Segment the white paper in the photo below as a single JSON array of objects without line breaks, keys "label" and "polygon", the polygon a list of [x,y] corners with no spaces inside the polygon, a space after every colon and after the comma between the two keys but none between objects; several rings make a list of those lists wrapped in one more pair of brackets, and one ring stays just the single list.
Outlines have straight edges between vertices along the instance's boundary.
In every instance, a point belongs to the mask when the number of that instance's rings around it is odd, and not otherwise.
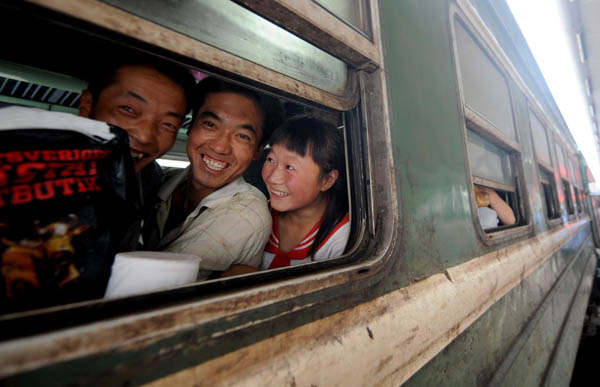
[{"label": "white paper", "polygon": [[147,251],[137,251],[116,254],[111,274],[105,294],[105,298],[121,297],[163,290],[195,282],[198,274],[201,258],[194,255]]}]

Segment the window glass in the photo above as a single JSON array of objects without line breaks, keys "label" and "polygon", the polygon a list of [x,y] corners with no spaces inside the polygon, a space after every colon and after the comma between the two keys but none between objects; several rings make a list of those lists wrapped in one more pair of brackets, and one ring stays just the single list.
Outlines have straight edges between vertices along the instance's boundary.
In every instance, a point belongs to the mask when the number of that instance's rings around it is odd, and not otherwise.
[{"label": "window glass", "polygon": [[347,84],[347,67],[343,62],[246,9],[229,0],[182,1],[170,2],[168,12],[165,12],[165,2],[160,0],[101,0],[107,3],[223,50],[240,57],[279,72],[304,83],[336,95],[343,95]]},{"label": "window glass", "polygon": [[556,198],[553,181],[553,176],[544,170],[540,168],[540,179],[542,186],[543,191],[547,217],[550,219],[555,218],[560,216],[560,212],[557,205]]},{"label": "window glass", "polygon": [[571,157],[571,163],[573,175],[572,175],[575,183],[581,187],[583,184],[580,168],[579,167],[579,163],[577,157],[573,157],[572,159]]},{"label": "window glass", "polygon": [[368,5],[366,0],[314,0],[314,1],[330,11],[338,17],[365,33],[369,34],[369,26],[367,14],[366,12]]},{"label": "window glass", "polygon": [[536,156],[538,160],[543,162],[550,166],[552,165],[551,160],[549,147],[545,128],[532,111],[530,109],[529,113],[535,151]]},{"label": "window glass", "polygon": [[491,60],[465,29],[461,23],[457,21],[455,27],[461,78],[465,102],[467,106],[493,125],[512,140],[517,141],[513,120],[509,91],[507,83],[499,70]]},{"label": "window glass", "polygon": [[492,143],[481,136],[468,129],[467,134],[468,151],[472,174],[474,176],[490,180],[494,182],[506,185],[514,185],[511,162],[510,157],[508,152]]},{"label": "window glass", "polygon": [[563,184],[564,193],[566,202],[567,211],[569,215],[575,214],[574,213],[574,209],[571,192],[570,185],[567,180],[562,180]]},{"label": "window glass", "polygon": [[[574,167],[572,160],[570,157],[567,157],[567,161],[569,166],[569,172],[572,179],[573,180],[575,180]],[[572,182],[575,183],[575,181]]]},{"label": "window glass", "polygon": [[580,192],[578,188],[574,187],[574,193],[576,202],[577,210],[578,213],[581,213],[583,209],[582,207],[582,203],[580,195]]},{"label": "window glass", "polygon": [[557,143],[555,147],[556,151],[557,157],[560,174],[560,176],[564,178],[568,178],[568,173],[562,148],[561,148]]}]

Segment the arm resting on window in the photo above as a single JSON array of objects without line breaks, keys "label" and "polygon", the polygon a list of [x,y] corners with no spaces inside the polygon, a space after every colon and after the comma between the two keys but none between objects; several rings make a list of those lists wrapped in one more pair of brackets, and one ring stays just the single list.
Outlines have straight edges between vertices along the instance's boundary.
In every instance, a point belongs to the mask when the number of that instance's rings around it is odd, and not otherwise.
[{"label": "arm resting on window", "polygon": [[511,225],[515,224],[516,220],[512,209],[493,189],[485,188],[489,196],[490,204],[491,208],[496,211],[501,222],[505,225]]}]

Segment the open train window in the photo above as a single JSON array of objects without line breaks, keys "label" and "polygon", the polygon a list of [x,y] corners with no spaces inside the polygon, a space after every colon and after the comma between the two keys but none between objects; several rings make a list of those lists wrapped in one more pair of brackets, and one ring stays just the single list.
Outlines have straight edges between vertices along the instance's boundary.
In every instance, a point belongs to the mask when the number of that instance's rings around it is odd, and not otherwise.
[{"label": "open train window", "polygon": [[[31,29],[17,44],[14,40],[3,46],[6,62],[28,69],[30,75],[38,69],[83,80],[97,66],[102,65],[104,56],[126,55],[130,51],[154,55],[171,60],[183,66],[240,84],[285,101],[290,113],[308,112],[337,126],[344,133],[351,225],[350,238],[343,257],[221,280],[216,279],[174,290],[111,301],[98,300],[85,303],[86,314],[76,312],[82,305],[68,305],[55,310],[34,311],[26,316],[0,316],[3,338],[28,334],[82,323],[170,304],[208,298],[217,291],[222,295],[228,290],[245,289],[282,279],[305,275],[303,289],[288,290],[297,297],[308,291],[323,289],[323,281],[310,282],[312,274],[334,268],[338,273],[331,286],[346,282],[358,264],[359,254],[373,248],[365,242],[367,233],[375,239],[375,227],[390,227],[385,213],[376,223],[372,195],[375,191],[369,141],[385,134],[376,132],[370,139],[367,135],[371,122],[382,123],[374,118],[384,99],[371,103],[357,88],[376,85],[384,79],[366,74],[357,77],[354,67],[371,68],[378,66],[377,46],[366,39],[372,47],[355,55],[355,48],[350,44],[337,57],[337,48],[321,44],[326,50],[313,45],[254,13],[250,9],[228,1],[183,2],[164,12],[164,2],[107,1],[92,2],[90,7],[75,7],[73,2],[47,2],[41,1],[42,7],[32,4],[0,5],[1,32],[7,34],[21,25],[30,25]],[[56,96],[57,103],[67,103],[74,110],[78,91],[66,89],[70,96]],[[185,157],[181,147],[171,153],[171,159],[181,159]],[[33,86],[22,96],[31,96],[33,88],[52,86],[31,82]],[[33,323],[40,314],[44,315],[45,328]],[[358,275],[372,275],[379,266],[372,266]],[[372,87],[367,95],[382,97],[382,92]],[[377,166],[389,164],[383,154]],[[269,297],[281,299],[282,295],[269,291]],[[254,303],[267,302],[265,297],[257,297]],[[343,264],[349,276],[340,275]],[[388,195],[386,190],[381,190],[382,197]],[[73,47],[77,47],[77,56],[73,55]],[[181,134],[179,144],[186,139]]]},{"label": "open train window", "polygon": [[548,137],[548,131],[537,116],[530,107],[529,112],[529,119],[533,142],[535,155],[537,162],[540,180],[542,187],[543,200],[545,204],[546,212],[546,216],[549,221],[560,218],[560,212],[558,204],[558,198],[556,184],[554,177],[554,171],[550,148],[550,143]]},{"label": "open train window", "polygon": [[[464,110],[468,162],[472,183],[484,188],[491,189],[510,207],[513,217],[498,217],[496,227],[483,227],[488,239],[503,236],[505,233],[494,233],[519,225],[527,224],[520,192],[522,186],[520,180],[521,172],[521,148],[517,131],[514,122],[509,81],[489,50],[485,48],[483,40],[478,37],[463,19],[456,14],[453,23],[458,74]],[[487,207],[477,201],[473,201],[473,213],[481,217],[481,213],[492,211],[498,215],[498,207],[491,205]],[[508,219],[507,224],[501,219]],[[475,212],[475,202],[478,208]]]}]

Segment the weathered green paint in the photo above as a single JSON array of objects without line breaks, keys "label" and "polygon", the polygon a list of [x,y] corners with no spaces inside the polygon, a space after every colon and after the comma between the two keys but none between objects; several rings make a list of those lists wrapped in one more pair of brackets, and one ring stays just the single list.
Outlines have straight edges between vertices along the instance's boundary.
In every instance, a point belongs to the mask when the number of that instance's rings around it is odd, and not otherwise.
[{"label": "weathered green paint", "polygon": [[476,255],[480,247],[471,218],[462,136],[463,128],[460,124],[459,107],[447,14],[447,1],[381,1],[381,23],[389,92],[393,149],[399,189],[398,194],[404,216],[402,220],[403,229],[401,259],[396,267],[397,278],[402,285],[444,270]]},{"label": "weathered green paint", "polygon": [[[402,284],[437,272],[490,250],[475,235],[471,218],[463,146],[460,141],[463,129],[460,124],[458,92],[449,36],[450,31],[447,1],[390,1],[381,1],[382,27],[390,97],[391,118],[398,184],[401,188],[399,200],[405,213],[402,258],[396,274]],[[555,294],[534,335],[530,337],[504,379],[504,385],[536,385],[542,383],[546,369],[580,280],[590,276],[589,259],[595,259],[589,228],[585,232],[561,250],[539,270],[496,304],[464,333],[406,384],[412,386],[435,385],[479,386],[487,383],[505,356],[570,260],[579,259],[561,284],[562,291]],[[514,21],[503,1],[475,1],[473,3],[531,89],[538,93],[541,103],[551,99],[536,67],[532,68],[530,54],[523,51],[523,39],[515,31]],[[548,229],[530,131],[527,99],[510,79],[515,122],[520,138],[522,166],[531,213],[530,221],[536,234]],[[566,350],[556,355],[573,361],[577,345],[570,344]],[[580,297],[573,313],[580,312],[574,326],[580,326],[583,316]],[[577,258],[574,251],[587,237],[587,242]],[[565,368],[560,375],[570,377],[570,366]],[[548,109],[554,115],[553,102]],[[578,334],[565,340],[577,340]]]},{"label": "weathered green paint", "polygon": [[[566,340],[575,340],[575,345],[565,346],[567,350],[557,355],[573,363],[588,296],[575,298],[578,306],[569,311],[572,301],[582,282],[590,280],[593,273],[589,265],[596,262],[588,227],[559,251],[543,266],[498,302],[432,361],[412,377],[405,385],[412,386],[444,385],[477,386],[488,385],[496,373],[495,386],[529,386],[540,385],[546,375],[548,364],[561,335],[564,323],[571,313],[579,313],[574,322],[580,329]],[[568,378],[573,367],[568,367]],[[562,274],[562,280],[553,288]],[[584,311],[580,312],[583,301]],[[589,295],[589,287],[584,287]],[[560,383],[550,385],[566,385]]]}]

